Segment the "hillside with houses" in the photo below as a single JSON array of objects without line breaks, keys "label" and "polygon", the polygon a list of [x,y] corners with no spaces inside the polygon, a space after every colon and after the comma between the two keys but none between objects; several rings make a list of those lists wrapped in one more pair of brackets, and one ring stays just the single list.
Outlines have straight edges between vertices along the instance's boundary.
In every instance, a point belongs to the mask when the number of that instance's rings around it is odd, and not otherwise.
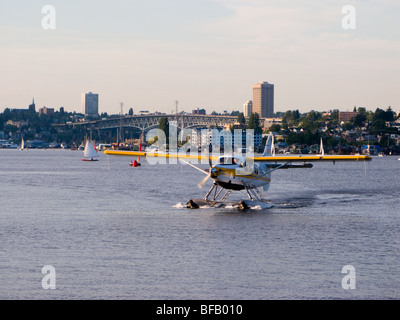
[{"label": "hillside with houses", "polygon": [[[242,129],[253,128],[258,134],[262,134],[263,139],[259,139],[256,146],[258,151],[262,150],[269,132],[274,132],[276,153],[304,153],[319,153],[321,138],[327,154],[377,154],[396,155],[400,154],[400,124],[399,113],[394,112],[389,106],[385,109],[378,108],[374,111],[368,111],[364,108],[360,107],[350,112],[344,112],[337,109],[326,112],[311,111],[306,113],[301,113],[297,110],[276,113],[274,118],[268,119],[260,119],[256,113],[246,117],[238,111],[234,111],[230,114],[238,117],[237,124],[233,127]],[[63,106],[57,110],[45,107],[36,112],[33,104],[27,109],[15,109],[5,108],[4,112],[0,113],[0,148],[17,147],[24,138],[26,148],[78,148],[88,137],[88,133],[79,126],[72,126],[70,130],[58,130],[57,125],[65,123],[78,123],[84,120],[84,114],[65,112]],[[112,143],[117,141],[117,133],[104,135],[100,132],[93,132],[93,138],[98,143]],[[105,119],[121,116],[102,114],[100,118]],[[139,133],[130,137],[130,141],[138,141]]]}]

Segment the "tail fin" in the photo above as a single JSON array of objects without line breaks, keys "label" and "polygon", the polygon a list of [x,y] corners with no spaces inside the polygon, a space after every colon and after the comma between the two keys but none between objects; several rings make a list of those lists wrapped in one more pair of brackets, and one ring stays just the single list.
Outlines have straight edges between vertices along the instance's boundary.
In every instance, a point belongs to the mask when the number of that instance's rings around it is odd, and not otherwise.
[{"label": "tail fin", "polygon": [[270,133],[267,140],[264,151],[263,156],[268,156],[275,155],[274,141],[274,137],[272,133]]}]

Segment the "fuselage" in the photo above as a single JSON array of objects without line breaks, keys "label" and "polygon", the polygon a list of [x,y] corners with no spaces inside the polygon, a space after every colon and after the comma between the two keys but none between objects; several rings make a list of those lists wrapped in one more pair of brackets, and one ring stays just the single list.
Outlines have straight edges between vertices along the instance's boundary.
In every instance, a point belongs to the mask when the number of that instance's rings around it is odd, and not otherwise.
[{"label": "fuselage", "polygon": [[246,166],[245,158],[228,156],[223,156],[218,159],[216,164],[210,168],[210,174],[215,183],[226,189],[237,190],[249,189],[263,187],[264,190],[268,188],[271,180],[271,173],[266,173],[268,170],[266,165],[256,163],[252,166]]}]

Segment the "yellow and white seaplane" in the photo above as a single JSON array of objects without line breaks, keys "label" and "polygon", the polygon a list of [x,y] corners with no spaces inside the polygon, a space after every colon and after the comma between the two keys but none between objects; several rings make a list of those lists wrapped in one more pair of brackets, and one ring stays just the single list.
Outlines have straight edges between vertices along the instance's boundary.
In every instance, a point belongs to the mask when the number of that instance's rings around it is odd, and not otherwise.
[{"label": "yellow and white seaplane", "polygon": [[[198,208],[204,206],[222,207],[235,205],[241,210],[245,210],[257,206],[263,209],[274,207],[274,205],[265,199],[259,189],[262,188],[264,192],[268,190],[270,185],[272,172],[281,169],[310,168],[314,166],[309,162],[324,161],[329,161],[334,163],[337,161],[368,161],[372,159],[370,156],[362,155],[325,155],[321,138],[320,154],[308,155],[291,155],[283,156],[275,154],[275,148],[272,134],[270,134],[267,141],[263,154],[259,156],[244,156],[235,154],[214,156],[210,155],[198,155],[194,156],[189,154],[149,152],[107,150],[103,153],[110,155],[121,155],[132,156],[178,158],[183,162],[191,166],[206,175],[202,181],[198,184],[199,189],[203,187],[209,178],[213,179],[213,183],[203,199],[191,199],[186,203],[187,208]],[[247,194],[248,199],[233,203],[226,200],[232,191],[238,191],[245,190]],[[187,161],[194,158],[201,160],[208,159],[209,168],[204,170]]]}]

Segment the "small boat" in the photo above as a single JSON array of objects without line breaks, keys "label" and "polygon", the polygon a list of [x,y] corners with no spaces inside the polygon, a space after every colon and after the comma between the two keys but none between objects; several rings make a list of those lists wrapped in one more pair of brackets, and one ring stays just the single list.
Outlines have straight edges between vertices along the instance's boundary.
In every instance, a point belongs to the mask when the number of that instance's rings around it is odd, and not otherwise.
[{"label": "small boat", "polygon": [[138,161],[139,159],[138,157],[138,160],[135,160],[134,160],[130,162],[130,166],[135,167],[141,166],[141,163]]},{"label": "small boat", "polygon": [[98,154],[95,148],[92,143],[88,140],[87,139],[86,144],[84,150],[84,155],[82,159],[82,161],[98,161]]},{"label": "small boat", "polygon": [[[138,167],[141,166],[140,159],[140,157],[138,157],[137,160],[134,160],[130,162],[130,166],[134,167]],[[140,151],[142,151],[142,142],[140,142],[139,152]]]}]

